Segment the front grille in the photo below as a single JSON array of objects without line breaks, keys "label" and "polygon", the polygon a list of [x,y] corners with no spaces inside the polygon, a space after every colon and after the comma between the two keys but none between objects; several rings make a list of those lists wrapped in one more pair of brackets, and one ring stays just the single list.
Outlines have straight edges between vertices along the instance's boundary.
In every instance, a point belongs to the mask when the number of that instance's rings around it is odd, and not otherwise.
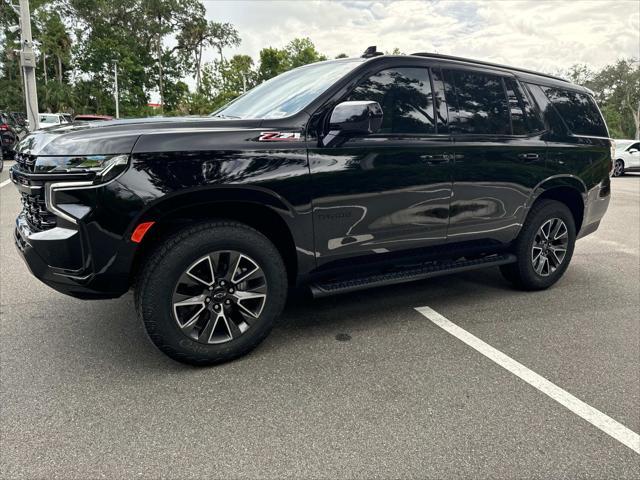
[{"label": "front grille", "polygon": [[16,153],[15,158],[16,164],[18,165],[19,169],[25,172],[33,173],[35,169],[35,165],[36,157],[35,155],[31,155],[20,153]]},{"label": "front grille", "polygon": [[47,230],[56,227],[56,216],[47,211],[45,204],[45,201],[42,195],[34,194],[21,193],[21,200],[23,205],[23,209],[27,222],[32,229],[40,231],[41,230]]}]

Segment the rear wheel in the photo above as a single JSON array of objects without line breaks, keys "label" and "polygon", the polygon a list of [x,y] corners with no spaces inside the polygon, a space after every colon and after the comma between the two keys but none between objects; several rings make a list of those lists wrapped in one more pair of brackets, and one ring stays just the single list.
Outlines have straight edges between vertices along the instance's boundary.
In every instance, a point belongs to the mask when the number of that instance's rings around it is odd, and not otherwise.
[{"label": "rear wheel", "polygon": [[624,164],[623,160],[619,159],[615,161],[614,165],[613,176],[616,177],[622,176],[625,173]]},{"label": "rear wheel", "polygon": [[136,305],[150,339],[162,351],[178,361],[199,365],[208,365],[227,361],[247,353],[258,345],[270,331],[285,302],[287,291],[287,276],[285,267],[278,251],[268,239],[252,228],[240,223],[219,221],[201,224],[184,230],[170,238],[152,254],[144,267],[136,294]]},{"label": "rear wheel", "polygon": [[547,288],[557,282],[567,269],[574,250],[576,233],[574,220],[571,212],[565,204],[553,200],[543,200],[534,205],[530,212],[519,236],[514,245],[515,252],[518,259],[516,263],[502,266],[501,271],[505,277],[519,287],[526,290],[538,290]]}]

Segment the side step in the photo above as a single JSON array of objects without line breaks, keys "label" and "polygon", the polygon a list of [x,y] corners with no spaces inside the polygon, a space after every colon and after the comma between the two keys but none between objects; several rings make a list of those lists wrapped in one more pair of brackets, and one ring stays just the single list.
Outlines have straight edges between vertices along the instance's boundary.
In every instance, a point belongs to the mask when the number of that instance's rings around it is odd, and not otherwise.
[{"label": "side step", "polygon": [[371,288],[409,282],[444,275],[456,273],[488,267],[498,266],[516,262],[516,255],[506,253],[487,256],[477,259],[426,263],[421,265],[401,268],[385,273],[376,273],[360,277],[346,278],[324,282],[312,283],[310,287],[313,296],[317,298]]}]

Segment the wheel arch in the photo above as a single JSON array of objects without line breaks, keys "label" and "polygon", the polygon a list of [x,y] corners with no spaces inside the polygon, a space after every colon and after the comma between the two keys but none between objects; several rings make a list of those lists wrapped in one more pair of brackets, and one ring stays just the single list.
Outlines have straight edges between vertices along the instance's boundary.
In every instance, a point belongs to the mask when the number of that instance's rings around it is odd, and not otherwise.
[{"label": "wheel arch", "polygon": [[587,187],[581,179],[575,176],[569,175],[564,175],[548,178],[536,186],[529,200],[528,204],[527,215],[531,208],[535,203],[545,199],[556,200],[566,205],[570,210],[573,216],[576,228],[576,232],[580,232],[584,218],[587,195]]},{"label": "wheel arch", "polygon": [[299,215],[295,211],[286,201],[274,193],[264,189],[253,187],[224,187],[188,192],[167,196],[157,200],[137,216],[130,226],[127,238],[131,235],[136,226],[143,222],[153,220],[154,224],[137,247],[133,260],[130,282],[135,283],[146,258],[162,241],[175,232],[195,223],[216,219],[235,221],[247,224],[267,237],[276,247],[280,253],[287,269],[289,283],[294,284],[297,278],[299,269],[296,245],[296,220]]}]

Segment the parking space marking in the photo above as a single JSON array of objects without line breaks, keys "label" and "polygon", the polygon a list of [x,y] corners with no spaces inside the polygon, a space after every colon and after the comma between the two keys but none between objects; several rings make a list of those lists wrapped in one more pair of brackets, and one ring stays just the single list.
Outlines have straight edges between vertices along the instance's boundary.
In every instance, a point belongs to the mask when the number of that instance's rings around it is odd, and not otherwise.
[{"label": "parking space marking", "polygon": [[9,179],[6,180],[0,183],[0,188],[1,188],[11,183],[11,180]]},{"label": "parking space marking", "polygon": [[605,414],[587,404],[543,377],[481,340],[477,337],[455,324],[428,306],[414,308],[421,314],[438,326],[532,386],[556,401],[601,430],[639,454],[640,454],[640,436],[631,430]]}]

